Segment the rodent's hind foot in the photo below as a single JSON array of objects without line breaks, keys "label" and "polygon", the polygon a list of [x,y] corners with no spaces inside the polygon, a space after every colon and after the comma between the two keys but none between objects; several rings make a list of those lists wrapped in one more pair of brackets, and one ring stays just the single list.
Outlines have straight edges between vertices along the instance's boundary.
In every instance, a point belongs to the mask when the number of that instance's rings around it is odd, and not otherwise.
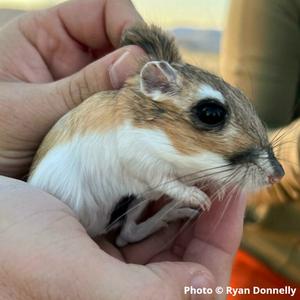
[{"label": "rodent's hind foot", "polygon": [[168,223],[181,219],[193,219],[197,217],[199,213],[199,210],[197,209],[192,208],[188,207],[179,207],[181,208],[176,208],[172,210],[164,217],[164,221]]},{"label": "rodent's hind foot", "polygon": [[116,245],[119,247],[123,247],[130,243],[138,242],[148,237],[152,234],[168,226],[169,223],[176,221],[180,219],[193,219],[197,217],[199,212],[199,208],[195,209],[188,207],[177,207],[176,203],[170,202],[162,208],[154,215],[148,219],[141,223],[137,224],[133,222],[125,223],[119,235],[116,240]]},{"label": "rodent's hind foot", "polygon": [[128,241],[124,239],[121,235],[119,235],[116,240],[116,242],[115,242],[118,247],[125,247],[128,243]]}]

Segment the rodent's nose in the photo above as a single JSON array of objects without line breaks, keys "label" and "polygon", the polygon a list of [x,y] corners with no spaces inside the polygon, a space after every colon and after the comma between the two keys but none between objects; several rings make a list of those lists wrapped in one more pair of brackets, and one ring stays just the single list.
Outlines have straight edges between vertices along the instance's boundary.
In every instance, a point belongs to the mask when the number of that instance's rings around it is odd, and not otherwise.
[{"label": "rodent's nose", "polygon": [[271,184],[273,184],[279,182],[285,174],[285,172],[282,166],[278,161],[276,158],[272,158],[274,159],[271,159],[271,164],[273,168],[273,174],[272,174],[268,176],[269,182]]}]

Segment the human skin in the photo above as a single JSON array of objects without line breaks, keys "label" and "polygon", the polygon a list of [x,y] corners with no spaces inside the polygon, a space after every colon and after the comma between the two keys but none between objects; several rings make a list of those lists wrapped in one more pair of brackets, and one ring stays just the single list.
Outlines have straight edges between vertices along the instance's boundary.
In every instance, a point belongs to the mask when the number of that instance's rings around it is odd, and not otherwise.
[{"label": "human skin", "polygon": [[[0,298],[22,300],[32,299],[47,300],[84,299],[88,300],[99,299],[113,300],[122,299],[164,299],[168,300],[191,299],[215,299],[212,295],[198,295],[193,298],[189,294],[184,295],[184,286],[192,286],[196,288],[204,288],[227,285],[231,269],[232,260],[240,240],[245,202],[243,198],[235,197],[214,203],[209,213],[202,215],[178,236],[179,224],[174,224],[144,241],[118,249],[105,238],[98,239],[97,243],[90,238],[67,206],[57,199],[21,181],[4,177],[0,177]],[[216,297],[216,299],[225,299],[225,294]],[[174,242],[170,243],[175,238]]]},{"label": "human skin", "polygon": [[[205,287],[224,286],[228,283],[232,261],[241,237],[245,201],[242,196],[234,195],[221,202],[214,203],[209,213],[203,215],[178,236],[179,224],[174,224],[144,241],[118,250],[107,238],[99,238],[97,242],[91,239],[67,206],[57,199],[21,181],[3,176],[0,180],[0,299],[37,299],[41,300],[80,299],[125,299],[213,299],[213,295],[200,295],[193,297],[183,294],[184,286]],[[143,55],[142,50],[134,46],[113,50],[118,46],[122,30],[141,19],[131,3],[125,0],[80,0],[70,2],[45,10],[23,14],[0,29],[0,174],[20,179],[26,173],[38,145],[51,126],[64,114],[97,91],[119,88],[127,77],[136,71],[138,58]],[[225,299],[224,293],[217,299]]]}]

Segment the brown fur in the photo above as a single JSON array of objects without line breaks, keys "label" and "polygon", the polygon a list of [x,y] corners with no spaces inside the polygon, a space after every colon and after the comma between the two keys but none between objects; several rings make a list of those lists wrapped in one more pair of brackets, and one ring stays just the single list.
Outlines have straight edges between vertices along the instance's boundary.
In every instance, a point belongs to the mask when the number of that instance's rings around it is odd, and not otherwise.
[{"label": "brown fur", "polygon": [[148,55],[150,60],[162,60],[166,61],[170,63],[181,63],[181,57],[177,46],[174,38],[170,35],[162,31],[162,29],[157,26],[153,25],[148,25],[144,23],[138,23],[125,32],[122,38],[120,46],[132,45],[136,45],[141,47]]},{"label": "brown fur", "polygon": [[87,134],[85,133],[95,131],[102,132],[117,127],[127,117],[121,114],[123,110],[118,109],[119,104],[117,100],[117,92],[111,91],[109,92],[101,92],[94,95],[61,118],[49,132],[44,139],[35,156],[31,171],[37,166],[40,161],[47,153],[50,149],[59,144],[64,144],[71,140],[75,134],[82,135]]}]

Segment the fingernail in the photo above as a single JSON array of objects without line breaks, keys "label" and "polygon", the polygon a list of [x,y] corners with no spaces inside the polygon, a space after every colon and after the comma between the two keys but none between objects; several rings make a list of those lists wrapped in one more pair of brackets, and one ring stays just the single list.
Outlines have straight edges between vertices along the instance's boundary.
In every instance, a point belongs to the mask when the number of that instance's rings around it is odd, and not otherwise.
[{"label": "fingernail", "polygon": [[112,65],[109,69],[108,73],[110,78],[111,84],[114,89],[118,89],[122,87],[127,78],[135,74],[138,68],[138,59],[132,55],[129,51],[125,51]]}]

